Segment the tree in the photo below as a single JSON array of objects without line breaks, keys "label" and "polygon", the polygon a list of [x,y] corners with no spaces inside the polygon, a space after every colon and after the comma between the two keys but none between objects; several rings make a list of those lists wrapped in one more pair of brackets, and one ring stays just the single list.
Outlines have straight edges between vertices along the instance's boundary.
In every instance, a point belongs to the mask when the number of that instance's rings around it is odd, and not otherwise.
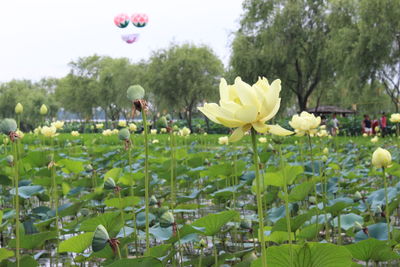
[{"label": "tree", "polygon": [[[281,78],[284,90],[286,87],[291,91],[283,90],[282,95],[287,101],[283,101],[283,104],[291,99],[294,93],[300,110],[305,110],[313,93],[320,89],[320,96],[335,76],[335,66],[332,62],[331,51],[333,42],[331,33],[349,27],[345,24],[335,24],[330,18],[335,5],[334,1],[314,0],[301,0],[297,1],[281,0],[272,1],[252,0],[246,0],[243,5],[245,11],[241,21],[241,27],[237,32],[232,46],[233,50],[231,59],[232,71],[235,75],[238,75],[249,82],[255,82],[259,76],[264,76],[270,79]],[[336,15],[343,10],[337,9]]]},{"label": "tree", "polygon": [[359,29],[360,33],[355,53],[357,59],[356,63],[359,71],[364,78],[370,80],[372,85],[374,80],[378,80],[390,97],[393,104],[397,112],[399,112],[400,106],[400,10],[400,1],[396,0],[365,0],[360,2],[359,19]]},{"label": "tree", "polygon": [[148,83],[154,99],[160,109],[164,108],[168,110],[173,110],[178,112],[182,111],[189,127],[192,129],[192,114],[199,103],[211,100],[217,94],[217,90],[220,77],[223,72],[223,64],[209,47],[185,44],[181,46],[173,45],[167,49],[163,49],[155,52],[150,58],[148,74]]},{"label": "tree", "polygon": [[92,119],[94,107],[97,107],[96,100],[97,100],[96,95],[99,85],[99,74],[101,57],[96,55],[80,58],[76,61],[72,61],[69,65],[71,66],[71,71],[67,76],[61,79],[55,91],[56,96],[66,110],[78,114],[83,119],[88,120]]}]

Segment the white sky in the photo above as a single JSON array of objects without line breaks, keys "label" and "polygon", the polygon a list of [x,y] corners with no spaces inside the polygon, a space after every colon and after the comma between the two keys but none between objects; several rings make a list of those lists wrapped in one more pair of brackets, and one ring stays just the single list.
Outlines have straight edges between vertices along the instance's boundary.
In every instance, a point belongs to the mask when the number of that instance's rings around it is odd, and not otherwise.
[{"label": "white sky", "polygon": [[[0,82],[4,82],[14,79],[29,79],[38,80],[43,77],[61,77],[69,72],[68,63],[76,58],[96,54],[117,57],[127,57],[135,61],[148,58],[153,50],[168,47],[171,42],[180,44],[186,42],[209,45],[226,64],[229,58],[232,33],[238,28],[240,16],[242,12],[242,0],[89,0],[2,0],[0,4]],[[149,17],[149,24],[143,28],[137,28],[130,24],[126,29],[120,29],[114,25],[113,18],[120,13],[147,13]],[[140,33],[140,40],[133,44],[127,44],[120,38],[123,33]]]}]

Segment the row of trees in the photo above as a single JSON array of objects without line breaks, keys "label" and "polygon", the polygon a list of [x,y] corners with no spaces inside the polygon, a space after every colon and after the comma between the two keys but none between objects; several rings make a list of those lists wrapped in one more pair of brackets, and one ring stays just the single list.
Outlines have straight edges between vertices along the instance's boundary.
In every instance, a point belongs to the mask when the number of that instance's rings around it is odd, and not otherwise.
[{"label": "row of trees", "polygon": [[399,112],[400,102],[400,0],[268,0],[245,0],[239,28],[232,43],[232,53],[229,65],[225,70],[222,63],[208,46],[174,45],[154,52],[148,60],[134,63],[127,58],[114,58],[96,55],[80,58],[71,62],[69,74],[60,79],[44,79],[36,83],[28,81],[12,81],[0,85],[0,117],[11,116],[15,102],[22,102],[30,122],[39,119],[37,108],[43,103],[47,104],[54,117],[59,108],[73,113],[83,120],[92,120],[100,109],[107,119],[114,121],[120,118],[129,118],[130,104],[126,98],[126,89],[134,83],[145,86],[153,117],[166,112],[185,120],[191,128],[192,118],[197,106],[203,102],[217,100],[219,78],[225,76],[231,83],[236,75],[250,83],[255,82],[260,75],[272,80],[280,77],[283,83],[282,97],[283,115],[289,109],[297,111],[313,106],[331,104],[351,108],[355,103],[360,112],[377,112],[390,107]]},{"label": "row of trees", "polygon": [[[288,89],[284,97],[288,99],[296,99],[300,110],[304,110],[310,105],[317,106],[328,101],[348,105],[360,103],[364,105],[364,110],[370,110],[371,103],[383,107],[391,101],[397,112],[400,106],[400,31],[400,0],[300,0],[296,1],[284,0],[244,0],[244,13],[241,19],[241,27],[236,33],[232,48],[231,66],[233,75],[240,75],[246,80],[254,80],[260,75],[273,78],[280,78],[283,82],[283,87]],[[282,103],[291,103],[289,100]]]}]

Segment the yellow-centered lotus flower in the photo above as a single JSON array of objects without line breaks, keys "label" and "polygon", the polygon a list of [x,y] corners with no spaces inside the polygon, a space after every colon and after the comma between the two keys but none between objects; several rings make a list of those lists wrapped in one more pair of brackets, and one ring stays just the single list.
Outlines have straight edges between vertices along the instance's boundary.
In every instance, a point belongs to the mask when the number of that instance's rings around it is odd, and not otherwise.
[{"label": "yellow-centered lotus flower", "polygon": [[221,145],[228,145],[229,143],[229,137],[227,136],[223,136],[218,138],[218,143]]},{"label": "yellow-centered lotus flower", "polygon": [[137,126],[135,125],[137,124],[131,123],[129,125],[129,130],[132,132],[136,132],[137,130]]},{"label": "yellow-centered lotus flower", "polygon": [[390,121],[394,123],[399,123],[400,121],[400,113],[393,113],[395,114],[391,114]]},{"label": "yellow-centered lotus flower", "polygon": [[103,123],[98,123],[100,124],[95,124],[96,129],[103,129],[104,125]]},{"label": "yellow-centered lotus flower", "polygon": [[71,131],[71,135],[75,137],[79,136],[81,134],[77,131]]},{"label": "yellow-centered lotus flower", "polygon": [[185,127],[183,128],[179,131],[179,132],[181,136],[186,136],[190,135],[191,132],[189,128]]},{"label": "yellow-centered lotus flower", "polygon": [[62,121],[56,121],[50,124],[55,127],[57,129],[62,129],[64,125],[64,122]]},{"label": "yellow-centered lotus flower", "polygon": [[219,88],[220,92],[220,98],[219,105],[215,103],[207,103],[202,107],[197,108],[213,122],[232,128],[236,128],[230,138],[230,141],[234,142],[240,140],[246,132],[253,128],[256,132],[263,133],[269,132],[276,135],[285,136],[294,133],[285,129],[278,125],[269,125],[264,124],[275,116],[279,109],[281,100],[279,96],[281,89],[281,80],[274,80],[271,85],[266,78],[261,78],[252,86],[244,82],[237,76],[233,85],[228,85],[225,79],[221,79]]},{"label": "yellow-centered lotus flower", "polygon": [[375,143],[379,141],[379,140],[378,136],[376,136],[374,137],[370,140],[372,143]]},{"label": "yellow-centered lotus flower", "polygon": [[372,164],[377,168],[385,168],[390,167],[391,163],[391,155],[389,151],[385,149],[383,149],[379,147],[373,152],[372,159]]},{"label": "yellow-centered lotus flower", "polygon": [[46,137],[53,137],[57,135],[56,133],[57,129],[55,126],[49,126],[51,127],[45,126],[44,125],[41,129],[41,133]]},{"label": "yellow-centered lotus flower", "polygon": [[312,136],[316,134],[318,126],[319,126],[321,122],[321,118],[319,116],[315,118],[314,114],[311,114],[305,111],[302,111],[299,116],[298,114],[297,114],[293,116],[291,122],[290,120],[289,124],[294,130],[295,128],[296,135],[301,136],[305,135],[306,134]]},{"label": "yellow-centered lotus flower", "polygon": [[126,127],[127,124],[125,120],[122,120],[118,122],[118,126],[121,127]]}]

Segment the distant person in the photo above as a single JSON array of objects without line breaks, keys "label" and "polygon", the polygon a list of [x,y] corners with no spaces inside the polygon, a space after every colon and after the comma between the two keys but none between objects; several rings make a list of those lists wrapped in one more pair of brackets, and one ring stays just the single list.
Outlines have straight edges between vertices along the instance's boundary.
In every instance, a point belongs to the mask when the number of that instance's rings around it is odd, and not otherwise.
[{"label": "distant person", "polygon": [[375,135],[379,132],[379,122],[378,118],[374,118],[376,119],[373,119],[371,123],[373,124],[371,126],[372,130],[372,134]]},{"label": "distant person", "polygon": [[387,127],[387,119],[385,115],[385,112],[382,112],[382,115],[379,121],[380,126],[382,134],[382,138],[383,137],[386,135]]},{"label": "distant person", "polygon": [[336,136],[338,132],[339,128],[339,122],[336,116],[336,114],[333,114],[331,122],[332,127],[331,130],[331,134],[332,136]]},{"label": "distant person", "polygon": [[362,122],[362,132],[368,135],[369,137],[372,133],[372,123],[368,115],[366,113],[364,116],[364,120]]}]

